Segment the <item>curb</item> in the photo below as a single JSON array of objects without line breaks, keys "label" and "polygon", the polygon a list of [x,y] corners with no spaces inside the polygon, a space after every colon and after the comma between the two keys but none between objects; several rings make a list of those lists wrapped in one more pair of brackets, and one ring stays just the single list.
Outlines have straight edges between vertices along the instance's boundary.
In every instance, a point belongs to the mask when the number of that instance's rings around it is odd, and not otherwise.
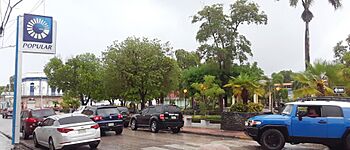
[{"label": "curb", "polygon": [[234,136],[222,135],[213,134],[207,133],[196,132],[186,131],[183,130],[180,132],[184,133],[193,134],[200,135],[213,136],[217,137],[230,138],[238,139],[247,140],[251,140],[251,138],[247,137]]},{"label": "curb", "polygon": [[[30,150],[34,150],[32,147],[25,143],[20,141],[20,143],[19,144]],[[10,140],[12,139],[12,137],[8,135],[1,131],[0,130],[0,134],[4,135],[4,136]]]}]

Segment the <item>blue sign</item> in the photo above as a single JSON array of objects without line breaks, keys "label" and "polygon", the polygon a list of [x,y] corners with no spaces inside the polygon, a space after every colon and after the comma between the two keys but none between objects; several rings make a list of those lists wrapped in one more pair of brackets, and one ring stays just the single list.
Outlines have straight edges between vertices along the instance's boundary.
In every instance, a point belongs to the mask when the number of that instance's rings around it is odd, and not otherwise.
[{"label": "blue sign", "polygon": [[23,35],[23,41],[30,42],[48,43],[52,43],[52,37],[53,21],[52,17],[43,16],[28,14],[24,14]]}]

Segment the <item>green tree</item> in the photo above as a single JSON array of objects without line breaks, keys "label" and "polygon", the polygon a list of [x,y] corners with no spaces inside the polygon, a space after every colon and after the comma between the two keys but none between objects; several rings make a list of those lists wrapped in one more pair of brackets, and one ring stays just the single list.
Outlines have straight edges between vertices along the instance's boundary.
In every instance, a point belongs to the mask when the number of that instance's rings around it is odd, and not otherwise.
[{"label": "green tree", "polygon": [[[230,72],[233,62],[238,60],[241,64],[248,59],[248,55],[252,56],[251,48],[251,42],[243,35],[239,33],[239,27],[244,24],[267,24],[267,17],[265,13],[259,10],[259,6],[255,3],[248,2],[247,0],[237,0],[234,4],[230,5],[229,13],[227,14],[224,13],[222,4],[215,4],[210,6],[206,6],[201,10],[194,16],[193,15],[192,23],[199,23],[201,24],[196,36],[197,41],[200,43],[200,47],[197,50],[201,57],[207,61],[214,62],[219,66],[220,72],[219,79],[221,82],[221,86],[227,84],[230,77]],[[220,107],[222,111],[223,105],[222,98],[221,97]],[[223,96],[226,102],[228,95]]]},{"label": "green tree", "polygon": [[91,103],[93,99],[96,100],[101,95],[97,92],[101,91],[97,87],[101,86],[102,80],[101,76],[102,66],[100,61],[94,54],[86,53],[77,56],[68,60],[64,65],[61,59],[56,57],[51,59],[49,63],[45,65],[44,71],[47,76],[49,81],[49,85],[56,88],[61,89],[66,93],[74,97],[79,97],[81,104],[85,105],[89,102]]},{"label": "green tree", "polygon": [[[178,85],[177,69],[178,65],[164,54],[170,50],[168,43],[164,44],[160,43],[160,41],[156,39],[151,40],[143,38],[130,37],[120,43],[114,43],[104,54],[104,61],[107,71],[112,78],[108,80],[112,84],[106,87],[114,87],[119,89],[109,91],[116,93],[107,95],[115,95],[116,97],[129,98],[135,98],[135,95],[138,95],[141,103],[141,108],[144,108],[146,100],[150,100],[162,97],[161,94],[165,95],[169,91],[173,90]],[[174,83],[176,86],[172,86]]]},{"label": "green tree", "polygon": [[334,53],[334,56],[336,60],[336,62],[343,63],[344,63],[344,58],[343,58],[346,53],[350,52],[350,36],[349,34],[346,40],[345,39],[346,45],[343,44],[344,41],[339,41],[333,49]]},{"label": "green tree", "polygon": [[200,64],[200,60],[199,55],[195,52],[187,52],[186,50],[180,49],[175,51],[175,54],[177,62],[180,68],[184,70],[185,69],[189,69],[191,67],[198,67]]},{"label": "green tree", "polygon": [[[315,0],[290,0],[290,6],[295,7],[298,5],[299,1],[300,1],[304,9],[302,14],[301,17],[305,23],[305,68],[307,69],[310,63],[310,43],[309,28],[309,24],[310,22],[313,18],[313,14],[310,10],[310,5],[311,7],[314,1]],[[340,7],[341,5],[341,0],[328,0],[331,5],[336,9]]]},{"label": "green tree", "polygon": [[216,82],[215,76],[206,75],[205,77],[204,75],[204,82],[200,83],[193,83],[191,86],[198,92],[194,95],[200,100],[200,107],[202,107],[202,110],[200,111],[204,111],[206,115],[207,113],[207,111],[210,110],[214,110],[216,105],[216,101],[218,97],[225,93],[225,92]]},{"label": "green tree", "polygon": [[299,86],[293,91],[294,97],[298,97],[319,96],[323,96],[332,95],[334,94],[332,89],[330,88],[336,85],[341,82],[340,80],[338,71],[340,70],[340,66],[336,64],[329,63],[325,61],[319,60],[309,67],[305,72],[297,73],[293,74],[293,79]]},{"label": "green tree", "polygon": [[229,87],[232,88],[233,92],[233,94],[238,101],[242,100],[243,102],[243,104],[248,104],[249,98],[250,98],[254,95],[252,94],[256,94],[259,96],[263,96],[264,92],[264,87],[257,79],[245,74],[242,74],[237,77],[232,77],[228,84],[225,85],[225,87]]}]

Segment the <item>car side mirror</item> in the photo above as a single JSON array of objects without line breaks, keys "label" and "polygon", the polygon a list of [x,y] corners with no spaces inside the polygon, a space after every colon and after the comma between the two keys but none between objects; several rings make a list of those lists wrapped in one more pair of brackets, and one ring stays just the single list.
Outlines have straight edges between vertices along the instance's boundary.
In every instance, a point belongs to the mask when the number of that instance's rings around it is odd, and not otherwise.
[{"label": "car side mirror", "polygon": [[306,115],[306,112],[301,111],[299,112],[298,113],[298,120],[301,121],[302,121],[302,117]]},{"label": "car side mirror", "polygon": [[38,122],[38,124],[37,125],[41,127],[42,126],[43,126],[42,122]]}]

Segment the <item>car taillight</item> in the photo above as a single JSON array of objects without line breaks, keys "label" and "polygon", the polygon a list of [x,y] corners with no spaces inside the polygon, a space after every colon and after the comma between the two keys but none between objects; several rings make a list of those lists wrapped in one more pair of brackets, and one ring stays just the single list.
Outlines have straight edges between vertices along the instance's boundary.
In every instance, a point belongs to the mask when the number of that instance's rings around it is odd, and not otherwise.
[{"label": "car taillight", "polygon": [[164,114],[160,114],[160,120],[165,120],[165,118]]},{"label": "car taillight", "polygon": [[123,117],[123,115],[122,114],[118,114],[118,119],[122,119]]},{"label": "car taillight", "polygon": [[37,123],[39,121],[35,118],[27,118],[26,121],[28,123]]},{"label": "car taillight", "polygon": [[97,121],[102,120],[104,119],[100,116],[96,116],[92,118],[94,119],[92,120]]},{"label": "car taillight", "polygon": [[61,133],[67,133],[74,130],[75,129],[65,128],[57,128],[57,131]]},{"label": "car taillight", "polygon": [[96,125],[91,126],[91,128],[98,129],[100,127],[97,123]]}]

